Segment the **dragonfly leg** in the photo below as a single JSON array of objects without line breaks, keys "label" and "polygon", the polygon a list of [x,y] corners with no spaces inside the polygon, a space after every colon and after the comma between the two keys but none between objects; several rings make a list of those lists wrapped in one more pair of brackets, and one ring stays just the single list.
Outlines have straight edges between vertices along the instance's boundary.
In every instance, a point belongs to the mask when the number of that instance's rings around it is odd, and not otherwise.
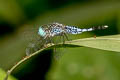
[{"label": "dragonfly leg", "polygon": [[47,37],[42,41],[46,41],[42,44],[45,44],[42,46],[46,48],[47,46],[47,44],[52,44],[53,42],[53,41],[52,37]]},{"label": "dragonfly leg", "polygon": [[65,39],[64,36],[65,38],[64,34],[65,33],[62,34],[63,40],[63,44],[65,44]]},{"label": "dragonfly leg", "polygon": [[62,36],[61,34],[60,36],[60,42],[62,42],[63,41]]},{"label": "dragonfly leg", "polygon": [[49,38],[47,36],[43,41],[45,42],[42,43],[44,48],[48,47],[47,46],[48,41],[49,43]]},{"label": "dragonfly leg", "polygon": [[69,39],[66,33],[64,33],[64,35],[69,42]]},{"label": "dragonfly leg", "polygon": [[39,43],[40,43],[39,49],[40,48],[42,48],[45,44],[45,40],[43,39],[41,39]]},{"label": "dragonfly leg", "polygon": [[53,43],[54,45],[55,42],[52,36],[50,39],[50,43]]}]

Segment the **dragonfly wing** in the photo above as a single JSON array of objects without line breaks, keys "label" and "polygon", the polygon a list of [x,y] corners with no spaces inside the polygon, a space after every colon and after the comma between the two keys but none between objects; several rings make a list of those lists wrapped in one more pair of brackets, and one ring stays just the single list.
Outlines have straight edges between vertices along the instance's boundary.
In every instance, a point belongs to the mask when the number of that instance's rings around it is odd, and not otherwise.
[{"label": "dragonfly wing", "polygon": [[27,43],[26,47],[27,45],[26,50],[26,55],[28,55],[38,50],[43,47],[44,43],[43,36],[42,38],[39,34],[38,36],[38,28],[40,27],[37,26],[35,27],[26,27],[26,28],[23,35],[24,37],[25,42],[27,42]]}]

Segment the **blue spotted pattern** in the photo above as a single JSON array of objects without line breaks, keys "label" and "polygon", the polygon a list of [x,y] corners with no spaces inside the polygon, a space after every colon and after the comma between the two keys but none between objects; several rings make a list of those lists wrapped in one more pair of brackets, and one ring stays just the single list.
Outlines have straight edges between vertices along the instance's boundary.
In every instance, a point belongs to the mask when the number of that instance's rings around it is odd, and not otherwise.
[{"label": "blue spotted pattern", "polygon": [[99,29],[105,29],[109,26],[106,25],[104,26],[93,27],[86,29],[81,29],[73,26],[69,26],[57,23],[52,23],[48,25],[47,24],[47,28],[44,28],[44,26],[40,27],[38,33],[39,35],[45,38],[49,37],[60,36],[64,34],[79,34],[83,32],[91,31]]}]

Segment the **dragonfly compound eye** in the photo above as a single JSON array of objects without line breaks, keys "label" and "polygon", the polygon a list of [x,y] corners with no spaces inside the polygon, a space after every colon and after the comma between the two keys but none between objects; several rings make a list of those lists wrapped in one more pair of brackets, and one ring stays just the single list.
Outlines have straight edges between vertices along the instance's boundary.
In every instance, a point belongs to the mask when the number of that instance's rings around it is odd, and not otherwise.
[{"label": "dragonfly compound eye", "polygon": [[46,32],[40,27],[39,26],[38,34],[43,37],[46,35]]}]

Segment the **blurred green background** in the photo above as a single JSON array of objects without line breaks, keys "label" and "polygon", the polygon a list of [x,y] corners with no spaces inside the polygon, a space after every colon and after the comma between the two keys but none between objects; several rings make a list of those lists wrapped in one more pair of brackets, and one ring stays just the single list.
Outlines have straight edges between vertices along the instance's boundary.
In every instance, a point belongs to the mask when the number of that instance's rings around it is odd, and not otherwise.
[{"label": "blurred green background", "polygon": [[[76,39],[83,38],[92,37],[95,35],[99,36],[112,35],[119,34],[120,32],[120,1],[118,0],[0,0],[0,68],[1,68],[6,71],[12,67],[15,63],[22,59],[25,55],[25,51],[28,37],[32,37],[32,36],[31,32],[35,29],[31,30],[32,28],[36,28],[41,25],[46,24],[53,22],[57,22],[69,25],[77,26],[81,28],[88,28],[92,26],[107,25],[109,26],[109,29],[100,31],[86,32],[82,34],[76,35],[70,35],[69,37],[72,39]],[[120,54],[117,52],[104,51],[96,49],[83,47],[84,48],[69,48],[63,49],[62,53],[66,53],[65,54],[60,60],[60,64],[57,65],[60,67],[51,67],[57,69],[52,71],[52,68],[49,72],[47,76],[47,79],[56,80],[72,80],[76,78],[76,80],[120,80],[120,63],[119,65],[120,58]],[[64,68],[69,65],[73,67],[69,67],[65,70],[69,69],[74,71],[74,67],[78,64],[77,69],[80,69],[78,74],[76,74],[76,68],[74,73],[73,73],[68,70],[69,73],[62,73],[59,71],[65,71]],[[79,64],[75,63],[71,63],[67,65],[68,62],[71,62],[76,60],[77,58],[79,62]],[[56,65],[53,61],[52,65]],[[60,66],[58,65],[63,65],[65,66]],[[29,36],[26,35],[29,34]]]}]

